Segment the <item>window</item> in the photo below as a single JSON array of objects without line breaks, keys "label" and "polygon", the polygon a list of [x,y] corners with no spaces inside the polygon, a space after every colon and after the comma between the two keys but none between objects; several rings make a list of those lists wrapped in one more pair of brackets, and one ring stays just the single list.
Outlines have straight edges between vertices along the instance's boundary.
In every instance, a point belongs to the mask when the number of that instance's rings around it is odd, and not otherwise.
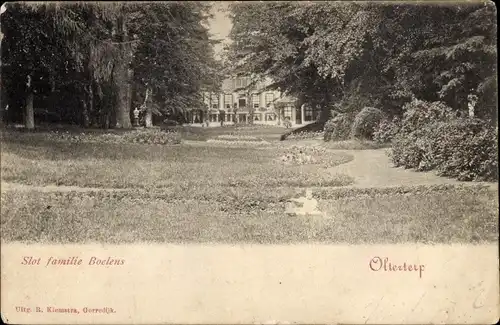
[{"label": "window", "polygon": [[239,98],[238,102],[238,106],[241,108],[246,108],[246,99],[244,98]]},{"label": "window", "polygon": [[212,92],[211,97],[211,106],[213,109],[217,109],[219,106],[219,96],[217,94],[213,94]]},{"label": "window", "polygon": [[232,95],[230,94],[225,94],[224,99],[225,108],[228,109],[232,108],[231,107],[232,99]]},{"label": "window", "polygon": [[287,117],[291,119],[292,115],[292,107],[291,105],[287,105],[286,107],[285,105],[284,112],[284,117],[287,118]]},{"label": "window", "polygon": [[265,96],[265,101],[266,107],[272,106],[270,105],[273,103],[274,99],[274,93],[266,93]]},{"label": "window", "polygon": [[237,77],[233,79],[233,88],[243,88],[248,86],[249,84],[249,78],[247,77]]},{"label": "window", "polygon": [[252,97],[252,102],[253,108],[259,108],[259,95],[257,94],[253,94]]}]

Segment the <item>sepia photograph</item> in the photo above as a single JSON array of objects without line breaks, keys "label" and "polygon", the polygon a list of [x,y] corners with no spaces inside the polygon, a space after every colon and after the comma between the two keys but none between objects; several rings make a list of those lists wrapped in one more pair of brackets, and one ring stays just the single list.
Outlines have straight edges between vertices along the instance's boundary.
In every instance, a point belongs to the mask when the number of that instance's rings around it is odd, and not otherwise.
[{"label": "sepia photograph", "polygon": [[[7,2],[1,6],[1,100],[1,228],[2,280],[13,284],[2,287],[2,297],[10,295],[25,270],[78,267],[103,266],[107,271],[130,266],[130,258],[106,253],[52,254],[18,254],[15,263],[7,260],[7,247],[58,247],[161,245],[213,247],[243,245],[266,247],[324,246],[353,248],[380,245],[422,247],[497,247],[499,238],[497,46],[497,9],[492,1],[425,2],[290,1],[84,2]],[[409,272],[414,282],[439,269],[412,259],[396,261],[392,257],[367,253],[364,270]],[[10,304],[9,315],[57,314],[114,314],[116,307]],[[221,320],[205,316],[186,318],[189,323]],[[488,311],[498,316],[498,300]],[[498,275],[498,264],[490,264],[490,271]],[[340,316],[339,322],[357,319]],[[49,288],[37,287],[41,295]],[[304,317],[290,322],[314,320]]]}]

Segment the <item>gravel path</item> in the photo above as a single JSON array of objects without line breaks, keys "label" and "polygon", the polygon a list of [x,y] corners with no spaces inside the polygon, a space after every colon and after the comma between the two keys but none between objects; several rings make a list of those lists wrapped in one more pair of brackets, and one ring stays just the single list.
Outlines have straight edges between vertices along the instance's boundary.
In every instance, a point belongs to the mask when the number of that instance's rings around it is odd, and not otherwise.
[{"label": "gravel path", "polygon": [[387,149],[375,149],[373,150],[335,150],[335,152],[343,153],[353,155],[354,159],[351,161],[331,168],[331,171],[337,173],[343,173],[352,177],[355,179],[354,183],[351,187],[365,188],[374,187],[387,187],[448,184],[457,185],[468,185],[472,186],[483,185],[491,186],[492,189],[498,189],[498,183],[476,182],[464,182],[453,179],[438,176],[433,172],[418,172],[401,168],[394,168],[386,152]]}]

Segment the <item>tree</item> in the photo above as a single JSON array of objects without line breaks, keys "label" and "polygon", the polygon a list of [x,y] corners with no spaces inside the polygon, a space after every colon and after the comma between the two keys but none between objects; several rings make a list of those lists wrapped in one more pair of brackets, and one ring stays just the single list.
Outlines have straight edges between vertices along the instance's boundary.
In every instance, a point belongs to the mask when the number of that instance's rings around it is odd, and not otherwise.
[{"label": "tree", "polygon": [[492,81],[496,75],[496,13],[493,3],[481,3],[422,6],[413,5],[383,6],[382,11],[385,24],[379,24],[376,47],[383,53],[387,53],[386,69],[392,71],[402,88],[420,98],[431,101],[441,100],[456,110],[465,113],[467,109],[467,97],[472,94],[491,98],[491,93],[482,93],[484,86]]},{"label": "tree", "polygon": [[8,10],[2,14],[2,31],[6,34],[2,39],[2,87],[6,88],[7,101],[15,112],[16,107],[22,106],[22,116],[27,129],[35,128],[34,95],[42,91],[45,81],[53,81],[61,69],[62,61],[68,54],[60,38],[62,34],[50,28],[50,17],[40,8],[33,10],[26,6],[16,3],[9,5]]},{"label": "tree", "polygon": [[270,3],[255,5],[248,3],[238,3],[231,6],[233,27],[230,35],[233,41],[229,48],[229,56],[238,74],[253,73],[260,76],[270,76],[274,81],[270,88],[279,89],[286,94],[299,98],[298,105],[306,103],[321,110],[321,120],[326,120],[329,116],[330,103],[339,99],[343,96],[344,76],[351,63],[361,56],[364,39],[373,27],[374,18],[368,7],[364,7],[354,3],[344,4],[320,3],[316,4]]},{"label": "tree", "polygon": [[132,30],[139,42],[133,65],[135,82],[142,93],[149,92],[155,102],[161,103],[156,110],[149,104],[144,107],[147,122],[147,126],[151,125],[153,110],[158,115],[162,114],[171,115],[184,115],[189,109],[202,107],[202,100],[200,93],[204,88],[214,92],[220,84],[219,69],[213,55],[212,43],[209,38],[207,28],[203,26],[203,22],[208,18],[209,7],[204,3],[151,3],[138,6],[138,12],[133,21]]},{"label": "tree", "polygon": [[233,28],[230,35],[233,41],[229,48],[229,58],[237,73],[245,74],[252,73],[270,76],[275,82],[270,86],[297,97],[298,101],[321,109],[321,121],[328,117],[332,103],[342,103],[346,110],[359,110],[364,106],[378,106],[387,113],[399,115],[403,104],[414,97],[430,100],[441,100],[460,112],[467,108],[467,96],[472,93],[481,98],[479,110],[493,112],[494,83],[496,79],[495,12],[493,4],[481,3],[441,5],[326,2],[301,4],[272,2],[264,4],[238,3],[231,5]]},{"label": "tree", "polygon": [[[52,93],[52,107],[63,100],[70,110],[56,112],[61,119],[67,120],[68,116],[86,127],[92,124],[108,127],[127,128],[131,126],[130,117],[131,105],[146,103],[147,111],[168,112],[181,113],[193,107],[199,106],[201,99],[199,93],[202,87],[216,88],[219,82],[217,62],[213,58],[212,43],[209,39],[207,29],[203,24],[206,20],[209,7],[206,3],[156,3],[146,4],[112,3],[53,3],[14,3],[8,15],[2,15],[2,28],[6,36],[2,40],[2,49],[3,69],[2,77],[12,100],[21,96],[23,100],[21,104],[26,110],[31,107],[30,92]],[[71,93],[71,96],[53,96],[57,93],[62,95]],[[27,84],[28,76],[32,82]],[[144,100],[147,92],[148,100]]]}]

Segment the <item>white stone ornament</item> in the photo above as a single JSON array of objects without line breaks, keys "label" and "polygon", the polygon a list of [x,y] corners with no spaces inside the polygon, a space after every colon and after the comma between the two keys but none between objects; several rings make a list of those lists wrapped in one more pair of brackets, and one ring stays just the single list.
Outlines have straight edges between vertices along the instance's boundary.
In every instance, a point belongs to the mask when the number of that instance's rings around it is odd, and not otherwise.
[{"label": "white stone ornament", "polygon": [[[311,189],[306,189],[305,197],[294,198],[290,199],[287,205],[286,212],[287,214],[303,216],[320,216],[324,214],[318,209],[318,201],[313,198],[312,191]],[[297,206],[296,202],[300,204],[300,206]]]}]

